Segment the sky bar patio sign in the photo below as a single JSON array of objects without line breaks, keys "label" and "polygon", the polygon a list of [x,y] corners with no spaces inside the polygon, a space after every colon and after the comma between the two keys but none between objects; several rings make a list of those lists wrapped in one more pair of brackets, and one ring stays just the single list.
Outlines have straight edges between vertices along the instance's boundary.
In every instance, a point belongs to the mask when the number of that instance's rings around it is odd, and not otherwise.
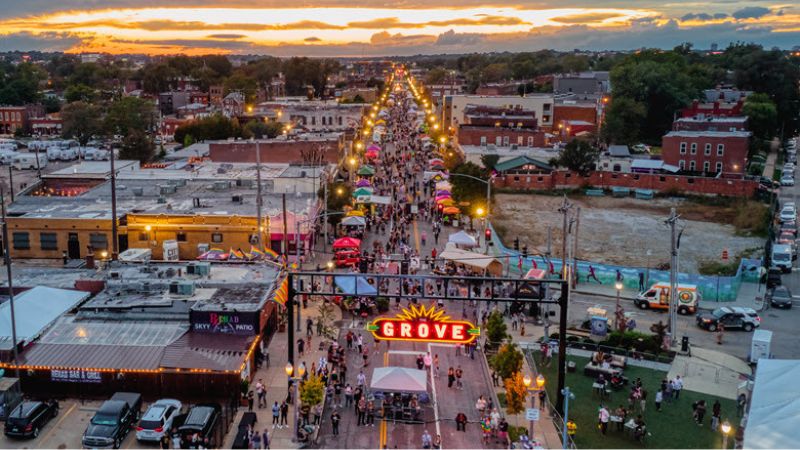
[{"label": "sky bar patio sign", "polygon": [[480,334],[480,329],[470,322],[462,320],[451,320],[449,316],[445,316],[445,310],[433,307],[427,308],[423,305],[412,305],[396,316],[387,318],[383,317],[375,319],[367,328],[377,340],[407,341],[438,343],[461,344],[468,344],[475,340]]}]

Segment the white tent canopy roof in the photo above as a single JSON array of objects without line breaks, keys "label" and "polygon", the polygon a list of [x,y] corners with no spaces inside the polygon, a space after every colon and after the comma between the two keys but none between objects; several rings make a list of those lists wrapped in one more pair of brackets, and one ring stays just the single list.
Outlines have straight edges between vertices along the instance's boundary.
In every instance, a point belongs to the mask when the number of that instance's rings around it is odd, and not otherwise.
[{"label": "white tent canopy roof", "polygon": [[[36,338],[64,313],[70,310],[90,295],[88,292],[54,288],[42,286],[38,286],[15,296],[15,319],[17,342],[29,342]],[[0,348],[12,348],[10,301],[0,305]]]},{"label": "white tent canopy roof", "polygon": [[364,217],[360,216],[351,216],[344,218],[341,222],[342,225],[351,226],[365,226],[366,224],[366,220]]},{"label": "white tent canopy roof", "polygon": [[800,360],[780,360],[760,358],[758,362],[750,409],[745,432],[744,448],[751,449],[786,448],[796,448],[800,432],[797,427],[800,422],[800,386],[797,382],[800,377]]},{"label": "white tent canopy roof", "polygon": [[454,244],[448,243],[445,248],[445,249],[440,255],[441,258],[483,270],[489,269],[493,265],[499,265],[502,270],[502,264],[495,258],[482,254],[456,248]]},{"label": "white tent canopy roof", "polygon": [[423,393],[427,392],[427,383],[426,372],[422,370],[400,367],[380,367],[374,369],[370,385],[370,389],[376,391],[392,392],[411,393]]},{"label": "white tent canopy roof", "polygon": [[448,237],[448,242],[459,246],[468,247],[473,247],[477,246],[477,242],[475,238],[464,231],[462,230],[452,234]]}]

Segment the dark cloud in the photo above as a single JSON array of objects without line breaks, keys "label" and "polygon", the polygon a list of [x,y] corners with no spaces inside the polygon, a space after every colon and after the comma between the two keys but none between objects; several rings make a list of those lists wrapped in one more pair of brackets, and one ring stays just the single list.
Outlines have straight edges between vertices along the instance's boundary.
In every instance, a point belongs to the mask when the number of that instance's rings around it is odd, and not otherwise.
[{"label": "dark cloud", "polygon": [[457,33],[452,29],[439,35],[436,40],[436,46],[443,46],[468,45],[473,45],[481,41],[484,35],[471,33]]},{"label": "dark cloud", "polygon": [[321,42],[322,40],[321,38],[315,37],[311,36],[313,37],[308,37],[304,39],[304,42]]},{"label": "dark cloud", "polygon": [[406,35],[399,33],[394,34],[385,31],[376,33],[371,36],[370,43],[374,45],[385,46],[395,46],[402,45],[406,46],[413,45],[419,45],[430,44],[435,41],[435,37],[428,35]]},{"label": "dark cloud", "polygon": [[601,22],[607,19],[622,17],[624,15],[620,13],[608,13],[599,12],[593,13],[577,14],[552,18],[551,20],[557,22],[567,24],[580,24]]},{"label": "dark cloud", "polygon": [[702,21],[708,21],[713,19],[712,15],[705,13],[687,13],[679,19],[682,21],[689,21],[693,20]]},{"label": "dark cloud", "polygon": [[0,51],[65,51],[81,43],[84,40],[74,34],[68,33],[53,32],[33,34],[27,32],[20,33],[0,34]]},{"label": "dark cloud", "polygon": [[769,8],[757,6],[748,6],[750,7],[745,7],[734,12],[732,15],[733,18],[741,20],[742,19],[754,19],[762,17],[770,13],[771,12]]},{"label": "dark cloud", "polygon": [[219,39],[224,40],[228,39],[233,40],[245,38],[248,36],[241,34],[228,34],[222,33],[220,34],[212,34],[207,36],[208,38],[213,39]]}]

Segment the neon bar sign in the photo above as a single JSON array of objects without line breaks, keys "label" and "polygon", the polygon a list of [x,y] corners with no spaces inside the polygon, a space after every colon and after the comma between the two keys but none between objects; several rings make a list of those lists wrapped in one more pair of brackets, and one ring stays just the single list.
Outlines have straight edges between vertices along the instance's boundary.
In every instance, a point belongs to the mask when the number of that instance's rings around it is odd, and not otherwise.
[{"label": "neon bar sign", "polygon": [[431,307],[411,305],[408,309],[403,309],[402,313],[392,318],[376,318],[367,328],[377,340],[383,340],[460,344],[472,343],[480,334],[480,329],[470,322],[462,320],[451,320],[450,317],[444,315],[445,311]]}]

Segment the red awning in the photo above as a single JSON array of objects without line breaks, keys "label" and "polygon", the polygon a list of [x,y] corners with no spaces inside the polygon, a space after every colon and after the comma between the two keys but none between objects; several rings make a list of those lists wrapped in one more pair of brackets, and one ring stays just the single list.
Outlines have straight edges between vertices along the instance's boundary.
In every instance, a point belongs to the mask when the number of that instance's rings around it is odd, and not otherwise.
[{"label": "red awning", "polygon": [[352,248],[359,249],[360,247],[361,240],[354,238],[349,237],[345,237],[336,240],[333,244],[333,249]]}]

